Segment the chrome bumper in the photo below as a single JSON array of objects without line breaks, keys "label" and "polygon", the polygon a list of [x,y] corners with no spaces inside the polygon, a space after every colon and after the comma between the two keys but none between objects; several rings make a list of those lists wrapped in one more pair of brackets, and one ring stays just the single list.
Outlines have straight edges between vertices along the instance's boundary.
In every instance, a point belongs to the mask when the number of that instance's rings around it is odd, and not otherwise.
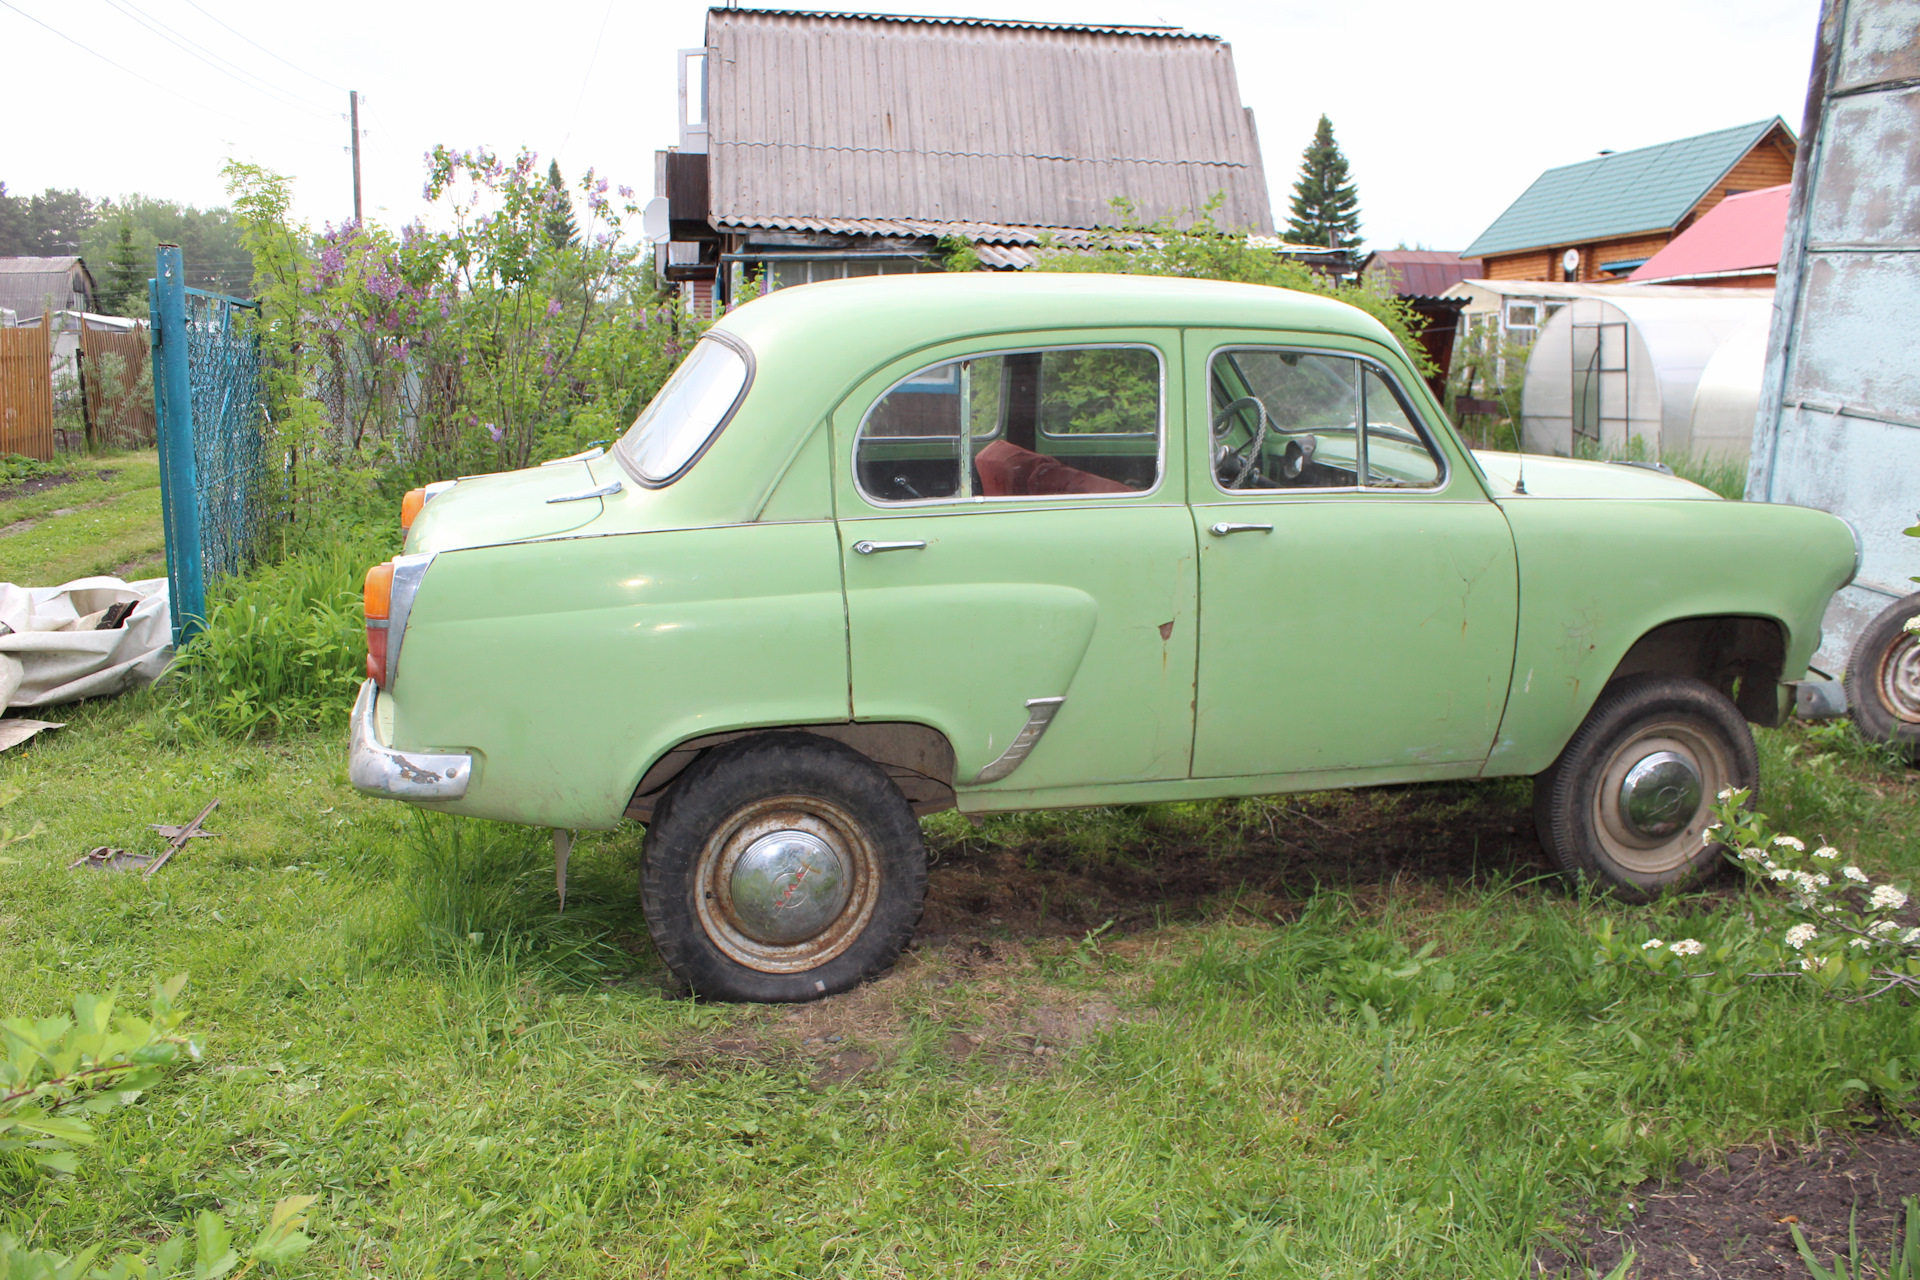
[{"label": "chrome bumper", "polygon": [[474,758],[466,754],[400,753],[380,742],[375,716],[377,685],[370,679],[363,681],[350,718],[349,779],[356,790],[368,795],[409,800],[449,800],[462,798],[467,790]]}]

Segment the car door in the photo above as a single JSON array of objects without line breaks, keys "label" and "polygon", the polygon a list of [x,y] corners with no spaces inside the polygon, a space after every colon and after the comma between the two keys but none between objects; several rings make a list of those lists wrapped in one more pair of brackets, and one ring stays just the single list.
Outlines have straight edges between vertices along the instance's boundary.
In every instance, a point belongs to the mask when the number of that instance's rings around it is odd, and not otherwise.
[{"label": "car door", "polygon": [[1165,330],[990,338],[923,351],[877,372],[835,412],[837,510],[846,585],[853,712],[859,721],[917,721],[944,731],[956,752],[958,785],[1013,793],[1089,784],[1185,778],[1190,766],[1197,585],[1195,538],[1185,498],[1182,451],[1168,446],[1182,381],[1178,332]]},{"label": "car door", "polygon": [[1515,552],[1510,530],[1451,434],[1424,421],[1404,369],[1377,351],[1330,349],[1326,340],[1276,341],[1272,334],[1187,333],[1191,492],[1199,547],[1202,615],[1193,773],[1201,777],[1363,770],[1389,780],[1457,771],[1488,756],[1502,714],[1512,669],[1517,603]]}]

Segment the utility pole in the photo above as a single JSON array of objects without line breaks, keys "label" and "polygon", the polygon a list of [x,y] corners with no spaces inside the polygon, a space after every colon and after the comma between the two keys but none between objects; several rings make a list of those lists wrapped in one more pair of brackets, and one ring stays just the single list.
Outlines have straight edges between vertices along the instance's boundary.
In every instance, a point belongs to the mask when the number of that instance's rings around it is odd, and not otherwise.
[{"label": "utility pole", "polygon": [[354,220],[357,226],[363,221],[361,179],[361,136],[359,122],[359,96],[356,90],[350,92],[350,125],[352,132],[352,163]]}]

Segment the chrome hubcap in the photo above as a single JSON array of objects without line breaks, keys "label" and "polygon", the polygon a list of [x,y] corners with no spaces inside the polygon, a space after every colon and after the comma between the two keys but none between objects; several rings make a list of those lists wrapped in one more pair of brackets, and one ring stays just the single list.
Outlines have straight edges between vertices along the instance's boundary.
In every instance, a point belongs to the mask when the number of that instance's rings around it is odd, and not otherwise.
[{"label": "chrome hubcap", "polygon": [[1662,750],[1648,754],[1630,767],[1621,783],[1618,800],[1620,818],[1628,829],[1641,837],[1658,839],[1670,836],[1686,827],[1698,811],[1703,795],[1702,781],[1693,764],[1676,751]]},{"label": "chrome hubcap", "polygon": [[841,914],[853,889],[846,868],[835,850],[821,838],[803,830],[787,829],[763,835],[741,853],[733,866],[729,881],[734,920],[741,931],[758,942],[789,946],[813,937]]},{"label": "chrome hubcap", "polygon": [[1920,723],[1920,641],[1910,634],[1900,637],[1887,653],[1882,669],[1881,687],[1883,698],[1888,708],[1897,718],[1909,723]]}]

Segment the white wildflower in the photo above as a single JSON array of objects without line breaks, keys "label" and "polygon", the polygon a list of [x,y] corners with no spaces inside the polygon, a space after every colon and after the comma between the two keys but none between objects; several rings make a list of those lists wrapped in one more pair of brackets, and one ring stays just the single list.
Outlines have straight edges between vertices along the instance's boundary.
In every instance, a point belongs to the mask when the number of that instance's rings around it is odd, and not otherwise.
[{"label": "white wildflower", "polygon": [[1875,888],[1870,896],[1869,904],[1871,910],[1899,910],[1906,905],[1908,898],[1906,894],[1893,886],[1884,884]]},{"label": "white wildflower", "polygon": [[1689,938],[1675,941],[1667,949],[1677,956],[1690,956],[1702,954],[1705,946],[1696,940]]},{"label": "white wildflower", "polygon": [[1871,945],[1870,940],[1866,938],[1858,937],[1849,940],[1849,946],[1863,949]]},{"label": "white wildflower", "polygon": [[1819,886],[1824,887],[1830,886],[1832,882],[1826,874],[1822,873],[1817,873],[1812,876],[1813,883]]},{"label": "white wildflower", "polygon": [[1723,802],[1728,800],[1733,797],[1735,791],[1731,788],[1723,788],[1717,794],[1717,799]]},{"label": "white wildflower", "polygon": [[1787,945],[1796,950],[1800,950],[1817,935],[1817,929],[1812,924],[1803,923],[1793,927],[1786,932],[1784,939]]},{"label": "white wildflower", "polygon": [[1908,929],[1902,936],[1900,940],[1903,945],[1920,945],[1920,927]]},{"label": "white wildflower", "polygon": [[1784,881],[1792,877],[1796,874],[1789,868],[1777,866],[1770,867],[1769,878],[1775,881]]},{"label": "white wildflower", "polygon": [[1815,969],[1818,963],[1813,957],[1802,957],[1799,962],[1800,966],[1803,971],[1811,971]]},{"label": "white wildflower", "polygon": [[1766,861],[1766,856],[1762,850],[1755,848],[1743,848],[1738,855],[1741,861]]},{"label": "white wildflower", "polygon": [[1867,933],[1879,939],[1887,939],[1899,929],[1897,922],[1889,920],[1880,920],[1868,926]]},{"label": "white wildflower", "polygon": [[1802,871],[1789,871],[1789,875],[1801,893],[1809,895],[1813,894],[1821,879],[1810,873]]},{"label": "white wildflower", "polygon": [[1850,880],[1863,884],[1869,882],[1870,877],[1856,866],[1850,865],[1843,868],[1842,874]]},{"label": "white wildflower", "polygon": [[1722,829],[1721,824],[1715,823],[1706,827],[1702,832],[1702,839],[1703,845],[1711,845],[1716,843],[1718,832]]},{"label": "white wildflower", "polygon": [[1903,625],[1903,629],[1908,632],[1913,633],[1920,634],[1920,614],[1908,619]]},{"label": "white wildflower", "polygon": [[1659,949],[1664,945],[1662,940],[1658,938],[1652,938],[1642,943],[1640,949],[1648,951]]},{"label": "white wildflower", "polygon": [[1836,848],[1824,845],[1814,850],[1813,857],[1824,860],[1832,860],[1839,858],[1839,852]]},{"label": "white wildflower", "polygon": [[1805,846],[1802,841],[1790,835],[1782,835],[1773,836],[1772,844],[1779,846],[1787,847],[1801,852],[1805,852]]}]

